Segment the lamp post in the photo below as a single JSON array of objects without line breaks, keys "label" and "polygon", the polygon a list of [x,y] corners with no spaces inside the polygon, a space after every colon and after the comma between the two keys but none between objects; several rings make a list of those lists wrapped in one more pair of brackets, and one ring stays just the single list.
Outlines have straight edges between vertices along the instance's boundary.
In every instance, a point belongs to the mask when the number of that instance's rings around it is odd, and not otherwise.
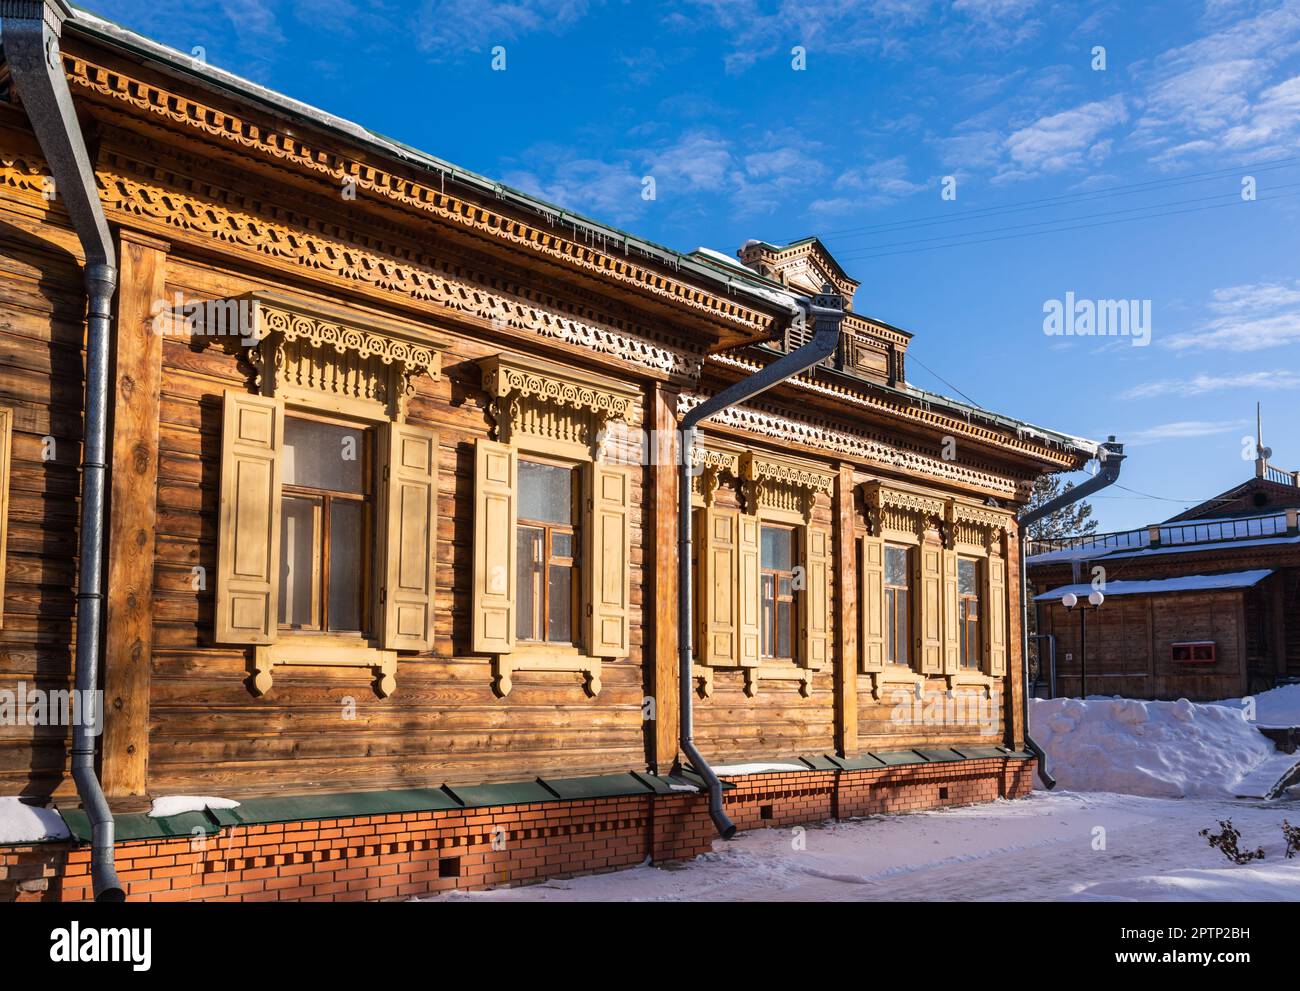
[{"label": "lamp post", "polygon": [[[1086,699],[1086,608],[1079,608],[1080,624],[1080,699]],[[1095,589],[1088,595],[1086,606],[1095,611],[1100,608],[1106,598],[1099,589]],[[1061,601],[1066,610],[1071,612],[1081,605],[1078,597],[1073,592],[1068,592],[1062,596]]]}]

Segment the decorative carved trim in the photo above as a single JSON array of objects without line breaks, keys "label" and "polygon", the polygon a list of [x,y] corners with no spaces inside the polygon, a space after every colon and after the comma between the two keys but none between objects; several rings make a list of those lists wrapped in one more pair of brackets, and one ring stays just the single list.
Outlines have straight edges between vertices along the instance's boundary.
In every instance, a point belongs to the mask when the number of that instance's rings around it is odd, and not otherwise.
[{"label": "decorative carved trim", "polygon": [[892,685],[911,687],[917,699],[922,699],[927,678],[910,668],[904,668],[898,665],[887,665],[883,671],[861,672],[859,674],[870,678],[872,699],[880,702],[886,689]]},{"label": "decorative carved trim", "polygon": [[926,531],[931,529],[943,531],[946,518],[946,500],[942,498],[891,487],[879,481],[870,481],[862,486],[864,506],[869,532],[872,536],[881,536],[887,530],[914,534],[919,538],[924,538]]},{"label": "decorative carved trim", "polygon": [[[206,302],[187,317],[193,333],[225,336],[227,342],[249,343],[248,359],[256,374],[255,386],[264,395],[276,395],[289,389],[309,396],[317,394],[345,402],[374,403],[384,407],[394,418],[403,419],[407,400],[415,391],[415,379],[424,374],[439,378],[444,343],[430,341],[422,330],[410,329],[283,293],[258,291],[229,299]],[[416,341],[407,336],[418,333],[426,339]],[[219,326],[207,327],[209,318]]]},{"label": "decorative carved trim", "polygon": [[[785,443],[794,443],[864,463],[969,485],[996,492],[1009,499],[1027,499],[1032,482],[985,472],[902,448],[874,434],[831,426],[827,424],[793,419],[783,413],[753,406],[733,406],[722,410],[711,419],[712,423],[770,438]],[[684,393],[679,397],[678,412],[682,414],[704,401],[704,395]]]},{"label": "decorative carved trim", "polygon": [[804,698],[810,697],[813,677],[815,670],[810,668],[789,668],[772,666],[744,667],[744,692],[750,698],[757,696],[761,680],[790,681],[798,681],[800,694]]},{"label": "decorative carved trim", "polygon": [[[1025,427],[1013,437],[989,427],[981,427],[954,416],[896,399],[869,392],[866,387],[855,389],[850,385],[816,380],[815,373],[805,372],[786,380],[795,388],[830,397],[858,408],[921,424],[951,436],[970,439],[989,446],[1027,456],[1055,465],[1055,470],[1070,470],[1081,467],[1085,461],[1080,456],[1021,437],[1019,433],[1032,433],[1031,428]],[[735,369],[749,374],[763,367],[761,363],[734,353],[710,355],[708,362]],[[1032,474],[1026,470],[1023,476],[1032,486]],[[874,442],[888,444],[884,439],[872,436]],[[952,467],[953,463],[940,460],[940,464]]]},{"label": "decorative carved trim", "polygon": [[489,398],[488,410],[494,424],[493,438],[503,443],[514,444],[526,437],[547,448],[556,447],[599,459],[609,423],[616,420],[632,425],[640,423],[640,397],[637,391],[615,381],[579,373],[543,362],[502,353],[480,360],[483,390]]},{"label": "decorative carved trim", "polygon": [[[299,133],[278,132],[273,121],[262,124],[227,112],[137,78],[64,52],[63,61],[70,83],[101,99],[133,108],[133,117],[163,121],[171,127],[192,130],[206,139],[226,145],[239,154],[255,153],[274,166],[317,175],[336,190],[346,181],[367,194],[461,228],[517,245],[572,267],[594,273],[707,314],[712,319],[725,321],[767,336],[777,318],[638,264],[629,257],[631,248],[626,238],[598,239],[586,233],[585,244],[445,192],[446,179],[456,180],[454,170],[448,169],[435,187],[377,167],[373,155],[349,157],[326,148],[313,146]],[[557,227],[564,222],[562,213],[548,219]]]},{"label": "decorative carved trim", "polygon": [[274,644],[254,647],[250,687],[253,694],[259,696],[267,694],[273,688],[273,672],[275,667],[284,665],[371,668],[375,676],[374,689],[380,698],[388,697],[394,691],[398,656],[395,651],[385,650],[361,644],[353,645],[331,644],[300,637],[284,639]]},{"label": "decorative carved trim", "polygon": [[[435,269],[433,259],[422,263],[368,250],[311,229],[308,217],[293,225],[278,223],[256,214],[228,209],[216,199],[203,199],[120,175],[99,174],[100,196],[108,211],[136,218],[143,218],[295,264],[312,271],[326,270],[334,275],[483,319],[497,326],[527,330],[542,336],[666,373],[693,377],[698,376],[702,359],[541,308],[520,299],[487,290],[477,282],[455,278]],[[238,199],[227,194],[222,200]]]},{"label": "decorative carved trim", "polygon": [[602,689],[601,675],[602,663],[600,658],[587,656],[575,651],[543,649],[533,650],[525,647],[516,649],[513,653],[492,655],[493,680],[493,691],[500,697],[504,697],[510,693],[513,687],[513,673],[517,671],[556,671],[580,673],[584,678],[583,689],[589,697],[596,697]]},{"label": "decorative carved trim", "polygon": [[772,509],[799,514],[805,519],[811,519],[819,491],[828,495],[833,491],[835,475],[802,463],[764,454],[745,452],[740,456],[740,473],[746,513],[757,513],[764,509]]}]

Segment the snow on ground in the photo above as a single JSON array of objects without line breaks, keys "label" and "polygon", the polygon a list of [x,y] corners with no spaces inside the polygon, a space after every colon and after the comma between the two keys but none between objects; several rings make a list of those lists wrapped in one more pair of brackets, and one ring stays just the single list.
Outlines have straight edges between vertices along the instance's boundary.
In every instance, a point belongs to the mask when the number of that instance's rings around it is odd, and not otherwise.
[{"label": "snow on ground", "polygon": [[[1300,726],[1300,683],[1283,686],[1252,696],[1255,708],[1255,724],[1262,727],[1293,727]],[[1228,699],[1214,704],[1245,711],[1245,699]]]},{"label": "snow on ground", "polygon": [[0,844],[10,844],[67,839],[70,835],[66,825],[57,811],[27,804],[17,797],[0,797]]},{"label": "snow on ground", "polygon": [[1248,722],[1241,710],[1220,705],[1103,698],[1081,699],[1030,700],[1030,734],[1048,755],[1048,768],[1062,788],[1088,792],[1106,791],[1145,796],[1222,798],[1235,796],[1237,784],[1258,766],[1276,753],[1273,743]]},{"label": "snow on ground", "polygon": [[[446,894],[430,900],[556,901],[698,901],[1105,900],[1168,901],[1225,900],[1300,901],[1300,860],[1285,860],[1280,820],[1300,821],[1300,801],[1261,803],[1201,799],[1173,800],[1138,796],[1054,791],[1034,793],[1026,799],[927,812],[740,833],[734,841],[715,840],[712,852],[682,865],[636,867],[615,873],[484,892]],[[1197,833],[1230,817],[1242,833],[1242,847],[1264,847],[1266,860],[1241,867],[1233,865]]]},{"label": "snow on ground", "polygon": [[229,809],[238,807],[240,803],[233,800],[216,797],[190,796],[172,796],[154,799],[148,816],[154,818],[162,818],[189,812],[201,812],[207,809]]}]

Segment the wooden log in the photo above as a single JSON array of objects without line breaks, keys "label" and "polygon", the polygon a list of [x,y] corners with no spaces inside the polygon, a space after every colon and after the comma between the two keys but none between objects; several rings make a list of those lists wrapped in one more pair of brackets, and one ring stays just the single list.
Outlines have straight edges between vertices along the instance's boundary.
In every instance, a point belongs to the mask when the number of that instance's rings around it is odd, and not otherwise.
[{"label": "wooden log", "polygon": [[153,632],[153,584],[162,338],[151,326],[151,306],[163,296],[167,245],[124,229],[120,237],[120,266],[112,388],[111,488],[108,533],[107,610],[105,629],[104,681],[107,716],[102,753],[103,778],[106,794],[112,797],[145,795],[149,744],[150,678]]}]

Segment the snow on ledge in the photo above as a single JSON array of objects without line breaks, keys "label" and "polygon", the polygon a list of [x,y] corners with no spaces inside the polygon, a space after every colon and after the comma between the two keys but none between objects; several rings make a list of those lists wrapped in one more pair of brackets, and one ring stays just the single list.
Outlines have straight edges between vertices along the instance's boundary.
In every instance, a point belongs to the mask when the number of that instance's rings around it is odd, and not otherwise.
[{"label": "snow on ledge", "polygon": [[216,797],[188,796],[172,796],[154,799],[148,816],[152,818],[163,818],[190,812],[201,812],[207,809],[230,809],[238,807],[240,803],[233,800]]},{"label": "snow on ledge", "polygon": [[[1164,579],[1107,581],[1102,590],[1107,597],[1138,594],[1160,594],[1196,591],[1237,589],[1251,587],[1273,573],[1270,569],[1253,570],[1211,575],[1198,575]],[[1071,592],[1084,600],[1093,589],[1091,584],[1074,584],[1056,588],[1034,597],[1034,601],[1056,600]]]},{"label": "snow on ledge", "polygon": [[0,797],[0,844],[17,844],[35,842],[65,840],[70,838],[70,833],[64,821],[57,811],[26,803],[17,797]]},{"label": "snow on ledge", "polygon": [[809,769],[803,765],[782,763],[751,763],[745,764],[722,766],[714,766],[713,770],[720,776],[740,776],[759,773],[782,771],[803,771]]}]

